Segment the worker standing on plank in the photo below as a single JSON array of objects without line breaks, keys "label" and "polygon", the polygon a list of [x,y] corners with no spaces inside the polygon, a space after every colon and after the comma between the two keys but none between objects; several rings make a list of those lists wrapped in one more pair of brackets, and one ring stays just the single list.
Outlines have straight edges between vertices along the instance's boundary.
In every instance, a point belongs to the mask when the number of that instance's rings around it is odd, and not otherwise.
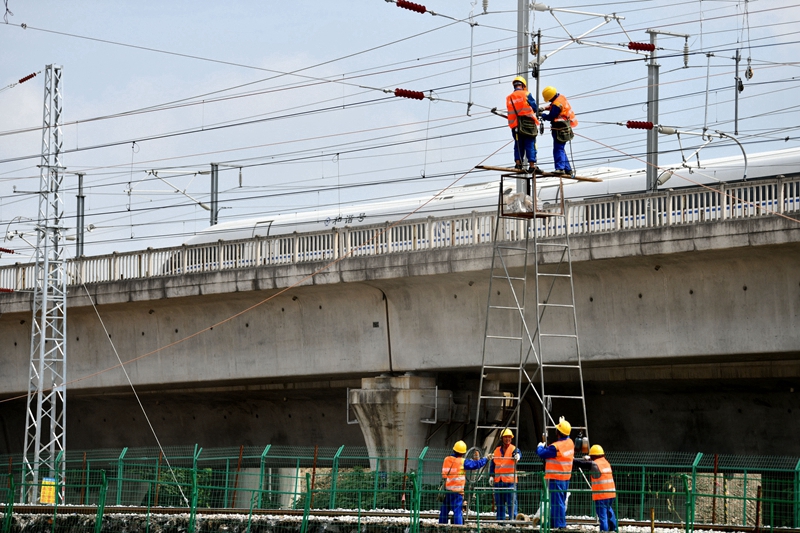
[{"label": "worker standing on plank", "polygon": [[571,166],[564,146],[574,138],[573,128],[577,126],[578,122],[572,109],[565,96],[559,94],[553,86],[547,86],[542,90],[542,95],[545,101],[550,102],[549,111],[541,117],[551,122],[551,130],[554,144],[553,151],[555,174],[572,174]]},{"label": "worker standing on plank", "polygon": [[510,428],[505,428],[501,435],[501,444],[495,449],[490,467],[490,479],[493,483],[496,508],[496,516],[498,521],[507,520],[515,520],[517,515],[517,500],[516,495],[517,473],[517,463],[521,457],[521,451],[511,443],[514,436]]},{"label": "worker standing on plank", "polygon": [[506,99],[508,114],[508,123],[515,141],[514,146],[515,169],[523,172],[523,159],[527,157],[529,166],[528,172],[534,174],[537,155],[536,148],[536,137],[538,133],[539,121],[537,117],[538,108],[535,98],[527,91],[527,81],[521,76],[516,76],[512,82],[514,90]]},{"label": "worker standing on plank", "polygon": [[[491,456],[474,460],[465,459],[464,455],[467,451],[466,442],[459,441],[454,444],[452,455],[445,458],[442,468],[442,475],[445,491],[445,495],[440,509],[439,524],[446,524],[451,510],[453,514],[453,524],[463,525],[463,498],[466,481],[465,470],[475,470],[483,467]],[[476,457],[479,452],[475,451]]]},{"label": "worker standing on plank", "polygon": [[611,466],[605,457],[604,449],[596,444],[590,448],[589,455],[574,461],[581,467],[591,469],[592,498],[594,502],[601,532],[617,531],[617,520],[613,509],[616,501],[615,485]]},{"label": "worker standing on plank", "polygon": [[566,502],[574,456],[574,443],[569,437],[571,430],[571,424],[562,417],[556,427],[558,440],[548,446],[543,443],[539,443],[537,450],[539,457],[545,460],[545,479],[547,480],[550,493],[551,505],[551,528],[566,528]]}]

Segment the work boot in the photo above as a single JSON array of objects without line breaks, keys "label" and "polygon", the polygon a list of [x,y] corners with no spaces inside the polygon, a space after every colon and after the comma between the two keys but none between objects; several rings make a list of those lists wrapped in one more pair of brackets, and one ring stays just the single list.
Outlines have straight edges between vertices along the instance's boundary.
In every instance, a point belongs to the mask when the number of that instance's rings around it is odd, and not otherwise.
[{"label": "work boot", "polygon": [[554,175],[565,175],[566,173],[566,171],[562,169],[555,169],[553,172]]},{"label": "work boot", "polygon": [[515,167],[514,165],[515,170],[519,171],[521,172],[523,168],[522,166],[522,162],[518,160],[516,161],[515,162]]},{"label": "work boot", "polygon": [[536,168],[535,163],[531,163],[529,167],[527,172],[532,175],[535,175],[536,171]]}]

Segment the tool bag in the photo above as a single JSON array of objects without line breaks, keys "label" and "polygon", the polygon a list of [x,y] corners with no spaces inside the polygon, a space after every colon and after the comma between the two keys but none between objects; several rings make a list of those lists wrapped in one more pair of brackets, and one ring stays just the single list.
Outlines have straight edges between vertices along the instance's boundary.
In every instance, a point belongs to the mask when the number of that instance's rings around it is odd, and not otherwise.
[{"label": "tool bag", "polygon": [[553,122],[551,128],[555,133],[555,137],[558,142],[565,143],[570,142],[574,137],[574,133],[571,127],[568,122],[562,121]]},{"label": "tool bag", "polygon": [[517,126],[517,133],[532,137],[538,135],[538,128],[532,117],[523,116],[519,116],[519,115],[513,102],[513,99],[511,99],[511,104],[517,118],[518,125]]},{"label": "tool bag", "polygon": [[538,135],[538,128],[537,126],[531,117],[524,116],[518,117],[518,133],[532,137]]}]

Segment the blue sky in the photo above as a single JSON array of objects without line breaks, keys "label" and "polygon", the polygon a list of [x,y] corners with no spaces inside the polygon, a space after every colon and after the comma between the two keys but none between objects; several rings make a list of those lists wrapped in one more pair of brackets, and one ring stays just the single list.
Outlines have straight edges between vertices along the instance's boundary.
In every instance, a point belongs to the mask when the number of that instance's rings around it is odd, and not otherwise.
[{"label": "blue sky", "polygon": [[[502,106],[515,72],[516,0],[489,0],[485,16],[482,3],[436,0],[424,4],[444,17],[414,13],[382,0],[354,2],[70,2],[8,0],[8,24],[0,24],[0,219],[3,229],[32,235],[37,197],[21,192],[39,189],[38,157],[41,147],[41,131],[17,132],[42,126],[42,76],[7,89],[15,81],[52,63],[63,66],[65,164],[70,172],[85,171],[86,222],[97,228],[86,237],[87,255],[179,244],[209,224],[208,212],[198,205],[209,197],[209,163],[224,163],[220,177],[221,221],[268,213],[291,212],[406,196],[432,195],[478,163],[511,164],[510,134],[503,121],[487,111]],[[749,153],[796,147],[798,130],[800,7],[785,0],[668,2],[664,0],[592,2],[553,2],[549,7],[625,16],[621,26],[612,21],[585,38],[605,48],[574,44],[548,58],[542,68],[542,85],[553,85],[570,98],[580,122],[572,149],[576,169],[603,166],[643,168],[645,134],[608,123],[645,119],[647,72],[644,59],[623,49],[628,40],[648,42],[647,28],[689,34],[689,68],[683,68],[683,38],[661,38],[661,123],[693,131],[707,128],[733,133],[733,49],[742,48],[742,74],[749,61],[754,73],[740,94],[739,134]],[[542,31],[543,53],[548,53],[602,21],[596,17],[562,12],[534,12],[530,28]],[[70,174],[63,180],[67,225],[74,224],[76,178]],[[2,244],[21,253],[0,256],[0,265],[26,260],[31,250],[20,238]],[[381,90],[401,87],[435,95],[437,101],[400,99]],[[662,165],[681,161],[674,137],[661,137]],[[475,12],[471,116],[467,116],[471,27],[464,21]],[[705,159],[738,153],[731,143],[715,142],[702,153]],[[551,168],[551,143],[548,132],[539,139],[540,165]],[[95,120],[102,117],[156,106],[169,109]],[[487,181],[495,177],[481,172],[467,176],[462,183]],[[154,169],[169,185],[151,176]],[[684,138],[684,148],[698,143]]]}]

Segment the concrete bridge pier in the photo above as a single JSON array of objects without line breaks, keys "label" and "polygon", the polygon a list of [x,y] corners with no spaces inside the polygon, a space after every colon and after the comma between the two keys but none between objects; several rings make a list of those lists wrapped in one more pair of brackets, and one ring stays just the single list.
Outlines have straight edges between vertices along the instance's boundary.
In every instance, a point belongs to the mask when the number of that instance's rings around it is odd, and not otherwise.
[{"label": "concrete bridge pier", "polygon": [[[430,428],[435,424],[447,423],[450,419],[453,399],[452,391],[437,389],[436,378],[417,376],[410,372],[400,376],[383,375],[362,379],[362,388],[349,391],[349,404],[354,410],[371,457],[376,457],[387,452],[394,453],[400,458],[406,449],[411,453],[418,453],[426,444]],[[371,465],[374,471],[377,467],[383,471],[402,471],[404,461],[400,460],[393,464]]]}]

